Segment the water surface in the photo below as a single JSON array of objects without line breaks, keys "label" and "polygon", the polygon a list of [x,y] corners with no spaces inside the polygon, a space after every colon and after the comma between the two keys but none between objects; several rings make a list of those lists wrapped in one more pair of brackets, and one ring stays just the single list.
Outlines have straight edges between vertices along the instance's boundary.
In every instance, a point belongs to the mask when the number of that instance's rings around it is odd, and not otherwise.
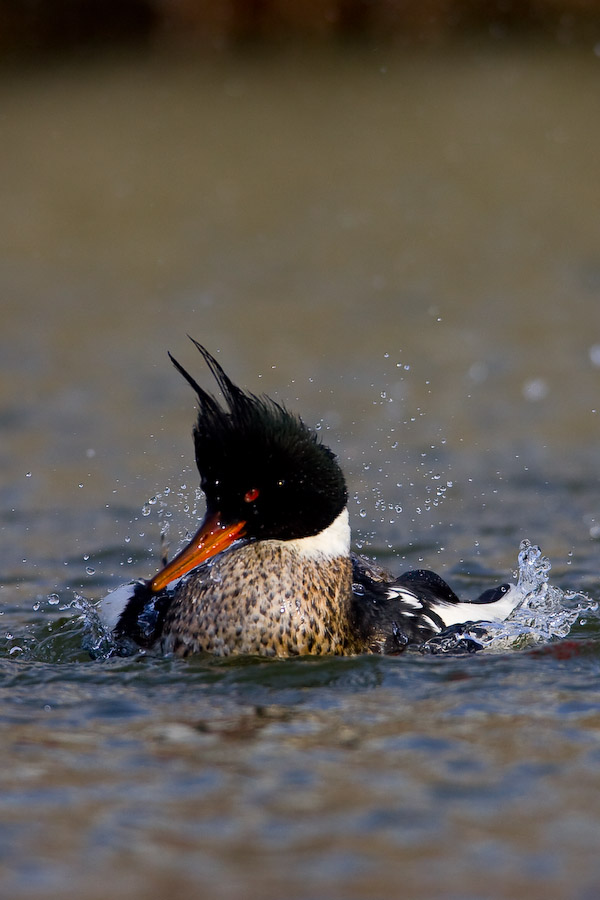
[{"label": "water surface", "polygon": [[553,563],[553,584],[600,599],[598,433],[600,372],[599,61],[593,52],[508,45],[435,51],[417,57],[390,51],[216,61],[131,57],[4,73],[0,89],[2,194],[0,409],[1,422],[0,721],[2,890],[14,897],[160,897],[183,892],[221,897],[360,898],[415,897],[596,898],[598,890],[600,715],[598,623],[592,614],[557,648],[455,658],[421,657],[221,663],[153,658],[90,660],[79,597],[92,602],[123,581],[152,574],[159,564],[161,527],[176,546],[198,505],[190,436],[194,398],[165,357],[168,348],[199,378],[205,377],[186,331],[205,343],[244,388],[267,391],[319,426],[348,473],[355,545],[399,571],[418,564],[437,569],[466,597],[510,577],[524,536],[540,544]]}]

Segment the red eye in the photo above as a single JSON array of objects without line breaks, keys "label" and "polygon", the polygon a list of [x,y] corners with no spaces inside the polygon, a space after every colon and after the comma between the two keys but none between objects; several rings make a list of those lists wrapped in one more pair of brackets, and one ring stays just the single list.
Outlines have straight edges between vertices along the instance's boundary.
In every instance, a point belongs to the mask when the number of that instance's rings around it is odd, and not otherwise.
[{"label": "red eye", "polygon": [[246,492],[244,496],[245,502],[250,503],[254,502],[259,496],[260,492],[258,488],[253,488]]}]

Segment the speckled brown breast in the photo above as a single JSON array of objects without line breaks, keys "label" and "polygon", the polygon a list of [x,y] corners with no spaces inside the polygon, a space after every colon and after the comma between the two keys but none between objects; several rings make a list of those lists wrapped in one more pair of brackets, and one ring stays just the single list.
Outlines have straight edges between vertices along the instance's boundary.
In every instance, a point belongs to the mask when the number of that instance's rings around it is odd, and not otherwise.
[{"label": "speckled brown breast", "polygon": [[350,559],[342,557],[324,561],[308,560],[282,542],[265,540],[225,553],[211,564],[188,576],[177,591],[165,621],[163,633],[163,648],[182,656],[194,653],[206,652],[221,656],[239,654],[285,657],[310,654],[352,654],[362,650],[353,636],[348,617],[352,583],[352,568]]}]

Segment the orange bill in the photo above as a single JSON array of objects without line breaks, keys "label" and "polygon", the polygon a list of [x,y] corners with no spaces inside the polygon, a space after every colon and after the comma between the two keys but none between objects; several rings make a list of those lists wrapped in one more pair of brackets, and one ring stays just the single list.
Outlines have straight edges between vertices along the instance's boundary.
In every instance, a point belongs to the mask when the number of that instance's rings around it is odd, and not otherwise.
[{"label": "orange bill", "polygon": [[184,548],[158,573],[148,582],[151,592],[156,593],[162,590],[170,583],[230,546],[236,539],[243,536],[246,523],[242,521],[226,526],[222,524],[218,513],[204,519],[199,529],[188,545]]}]

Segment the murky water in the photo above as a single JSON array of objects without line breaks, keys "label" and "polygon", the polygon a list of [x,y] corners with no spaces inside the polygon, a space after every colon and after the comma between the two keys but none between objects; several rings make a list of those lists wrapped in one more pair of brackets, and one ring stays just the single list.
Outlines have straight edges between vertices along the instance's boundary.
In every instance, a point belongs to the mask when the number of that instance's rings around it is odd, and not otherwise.
[{"label": "murky water", "polygon": [[150,658],[89,660],[89,622],[77,597],[93,602],[122,581],[152,574],[159,562],[161,528],[176,546],[198,505],[190,442],[194,397],[167,362],[166,349],[203,374],[186,332],[203,341],[245,388],[267,391],[322,428],[348,472],[355,545],[398,570],[424,564],[439,571],[467,597],[511,576],[523,537],[540,544],[552,562],[552,586],[600,600],[598,433],[600,393],[600,62],[593,52],[509,46],[447,50],[414,57],[390,52],[212,62],[133,58],[3,73],[0,89],[1,375],[0,772],[2,891],[13,897],[152,897],[188,893],[219,897],[457,897],[596,898],[599,889],[600,631],[595,613],[578,617],[568,642],[473,656],[220,663]]}]

